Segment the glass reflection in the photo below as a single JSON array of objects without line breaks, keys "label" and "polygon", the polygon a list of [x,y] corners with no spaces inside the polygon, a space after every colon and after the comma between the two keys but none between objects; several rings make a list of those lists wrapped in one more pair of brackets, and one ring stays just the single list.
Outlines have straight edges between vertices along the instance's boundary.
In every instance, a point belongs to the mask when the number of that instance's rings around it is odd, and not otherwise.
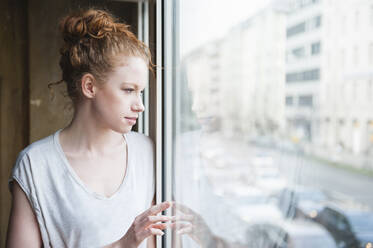
[{"label": "glass reflection", "polygon": [[[243,9],[255,8],[255,1],[242,1],[234,0],[220,13],[216,6],[212,16],[200,15],[192,8],[184,8],[185,1],[179,1],[180,23],[178,51],[180,57],[175,90],[175,117],[173,197],[176,203],[176,211],[181,220],[180,225],[181,232],[173,235],[175,247],[318,247],[333,248],[372,247],[373,237],[373,198],[370,192],[373,187],[373,161],[372,157],[373,137],[372,89],[373,75],[371,69],[373,37],[369,34],[372,30],[373,3],[369,1],[305,0],[286,1],[282,0],[270,1],[267,5],[208,41],[204,39],[192,49],[186,47],[189,41],[197,42],[198,38],[192,33],[201,34],[209,30],[203,23],[219,23],[219,17],[228,22],[232,5],[240,14]],[[188,33],[188,19],[202,23]],[[198,2],[188,1],[189,6],[202,6],[210,1]]]}]

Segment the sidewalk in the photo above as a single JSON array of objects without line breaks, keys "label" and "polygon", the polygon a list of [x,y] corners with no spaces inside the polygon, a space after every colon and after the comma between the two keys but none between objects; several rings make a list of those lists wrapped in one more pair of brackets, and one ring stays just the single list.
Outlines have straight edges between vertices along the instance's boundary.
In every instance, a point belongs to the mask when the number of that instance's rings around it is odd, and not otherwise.
[{"label": "sidewalk", "polygon": [[343,151],[337,152],[329,149],[321,148],[306,148],[306,154],[310,156],[323,160],[332,164],[339,167],[343,167],[347,169],[352,169],[356,171],[361,172],[364,174],[368,174],[373,175],[373,157],[365,155],[356,155],[349,152]]}]

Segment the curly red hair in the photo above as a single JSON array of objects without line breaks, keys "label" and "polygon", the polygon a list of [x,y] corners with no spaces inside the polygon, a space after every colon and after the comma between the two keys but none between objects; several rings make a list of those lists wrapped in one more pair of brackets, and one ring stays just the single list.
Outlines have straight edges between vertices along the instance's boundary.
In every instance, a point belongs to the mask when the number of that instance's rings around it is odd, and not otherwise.
[{"label": "curly red hair", "polygon": [[129,26],[124,23],[119,22],[112,14],[107,11],[92,8],[85,10],[80,10],[63,18],[60,23],[60,29],[63,37],[64,43],[60,50],[61,55],[59,64],[62,70],[62,80],[56,83],[64,81],[67,85],[67,92],[74,103],[79,102],[81,95],[81,90],[79,86],[80,81],[83,75],[90,72],[99,82],[104,82],[106,77],[115,67],[120,56],[135,56],[143,58],[152,70],[151,54],[149,48],[142,42],[130,31]]}]

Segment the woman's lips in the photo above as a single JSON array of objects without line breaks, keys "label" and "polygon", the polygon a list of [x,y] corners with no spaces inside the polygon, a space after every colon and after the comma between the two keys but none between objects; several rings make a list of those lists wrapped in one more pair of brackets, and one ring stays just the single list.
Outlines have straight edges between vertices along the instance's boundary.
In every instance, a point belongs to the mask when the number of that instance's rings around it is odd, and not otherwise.
[{"label": "woman's lips", "polygon": [[138,118],[126,117],[125,118],[131,125],[135,125],[136,123],[136,119]]}]

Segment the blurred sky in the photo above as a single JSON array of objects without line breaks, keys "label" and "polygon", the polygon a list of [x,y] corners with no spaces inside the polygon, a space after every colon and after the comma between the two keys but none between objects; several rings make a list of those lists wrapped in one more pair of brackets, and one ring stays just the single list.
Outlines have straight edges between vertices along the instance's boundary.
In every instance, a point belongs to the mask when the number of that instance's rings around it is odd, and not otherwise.
[{"label": "blurred sky", "polygon": [[270,0],[180,0],[180,44],[181,54],[184,55],[194,49],[209,41],[217,38],[223,35],[234,25],[248,18],[267,5],[272,1]]}]

